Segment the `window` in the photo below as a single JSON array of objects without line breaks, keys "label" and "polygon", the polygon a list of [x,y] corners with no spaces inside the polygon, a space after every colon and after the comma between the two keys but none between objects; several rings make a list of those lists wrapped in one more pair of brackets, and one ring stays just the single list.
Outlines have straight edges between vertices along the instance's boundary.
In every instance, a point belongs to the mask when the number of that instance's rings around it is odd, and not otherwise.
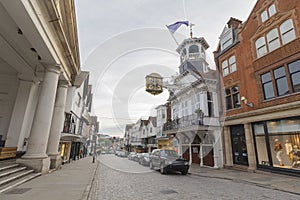
[{"label": "window", "polygon": [[280,96],[284,95],[289,94],[288,82],[287,81],[285,69],[284,67],[281,67],[275,70],[274,71],[274,76],[276,84],[278,96]]},{"label": "window", "polygon": [[[274,97],[287,95],[291,93],[300,92],[300,60],[298,60],[291,63],[286,64],[280,67],[275,69],[272,71],[261,75],[261,79],[264,96],[265,101],[266,100],[274,98]],[[286,78],[290,75],[290,79]]]},{"label": "window", "polygon": [[[266,34],[266,38],[263,36],[257,39],[255,43],[258,58],[261,57],[269,52],[270,52],[291,41],[295,39],[296,37],[292,19],[288,19],[280,25],[279,30],[276,28],[272,30]],[[266,43],[266,39],[267,41],[267,46]],[[268,44],[268,49],[267,47]]]},{"label": "window", "polygon": [[213,93],[211,92],[207,92],[207,97],[208,111],[208,117],[213,117],[214,115],[214,110],[213,97]]},{"label": "window", "polygon": [[256,46],[257,56],[260,57],[266,54],[267,53],[266,42],[265,44],[265,39],[264,37],[260,37],[260,38],[256,40],[255,44]]},{"label": "window", "polygon": [[232,44],[232,38],[229,38],[229,39],[225,41],[222,45],[223,49],[225,49]]},{"label": "window", "polygon": [[225,90],[226,98],[226,109],[229,110],[235,108],[239,108],[241,106],[240,103],[240,98],[239,87],[237,86],[235,86],[231,88]]},{"label": "window", "polygon": [[150,133],[152,133],[152,127],[150,127]]},{"label": "window", "polygon": [[281,24],[280,28],[280,32],[282,40],[282,43],[285,44],[291,41],[296,38],[295,33],[295,32],[292,19],[288,19],[290,20],[287,20],[283,23]]},{"label": "window", "polygon": [[269,9],[264,10],[261,14],[261,18],[262,22],[264,22],[274,15],[276,12],[276,8],[274,4],[272,4],[272,5],[267,8]]},{"label": "window", "polygon": [[268,15],[267,11],[263,11],[261,14],[261,16],[262,22],[266,21],[268,19]]},{"label": "window", "polygon": [[263,89],[264,94],[264,98],[265,100],[270,99],[275,97],[274,91],[272,83],[272,79],[271,74],[270,72],[263,74],[261,77]]},{"label": "window", "polygon": [[236,60],[235,56],[231,56],[229,59],[230,72],[232,73],[232,72],[236,71]]},{"label": "window", "polygon": [[189,47],[189,53],[198,53],[199,51],[199,47],[197,45],[193,45]]},{"label": "window", "polygon": [[223,76],[225,76],[229,74],[229,72],[228,63],[226,59],[222,64]]},{"label": "window", "polygon": [[267,34],[267,38],[269,50],[270,52],[280,47],[280,43],[278,33],[277,28],[276,28],[272,30],[268,33]]},{"label": "window", "polygon": [[300,92],[300,60],[298,60],[296,61],[288,64],[288,66],[290,75],[292,84],[292,88],[293,92]]},{"label": "window", "polygon": [[223,76],[225,76],[236,71],[236,59],[234,55],[229,58],[229,59],[222,62],[222,66]]}]

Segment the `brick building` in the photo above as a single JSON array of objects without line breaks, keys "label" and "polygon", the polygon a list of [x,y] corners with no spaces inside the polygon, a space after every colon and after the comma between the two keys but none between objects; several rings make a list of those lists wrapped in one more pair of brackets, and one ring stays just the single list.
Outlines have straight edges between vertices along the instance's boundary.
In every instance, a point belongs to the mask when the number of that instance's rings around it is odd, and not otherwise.
[{"label": "brick building", "polygon": [[224,147],[224,158],[225,166],[243,168],[250,170],[268,170],[285,173],[300,174],[297,151],[300,147],[300,47],[300,0],[258,0],[248,18],[243,24],[239,19],[231,18],[222,32],[217,50],[214,52],[216,64],[220,72],[220,78],[224,81],[220,93],[222,97],[220,101],[221,111],[226,114],[226,118],[223,131]]}]

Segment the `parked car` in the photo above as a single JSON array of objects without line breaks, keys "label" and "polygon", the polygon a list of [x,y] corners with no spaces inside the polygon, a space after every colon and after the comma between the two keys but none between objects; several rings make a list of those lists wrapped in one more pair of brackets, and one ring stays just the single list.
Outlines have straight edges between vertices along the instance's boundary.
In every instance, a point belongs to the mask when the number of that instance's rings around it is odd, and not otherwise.
[{"label": "parked car", "polygon": [[150,161],[149,165],[150,169],[159,169],[161,173],[161,174],[165,174],[170,171],[178,171],[185,175],[188,173],[189,167],[189,163],[187,160],[180,158],[179,154],[176,151],[172,150],[158,149],[154,149],[156,150],[153,150],[150,156]]},{"label": "parked car", "polygon": [[149,166],[150,161],[149,163],[150,159],[149,161],[149,155],[150,157],[149,153],[142,153],[140,159],[139,160],[139,164],[146,166]]},{"label": "parked car", "polygon": [[135,152],[130,152],[128,156],[129,161],[130,160],[134,160],[135,159],[133,158],[137,156]]},{"label": "parked car", "polygon": [[141,153],[137,153],[135,157],[133,159],[134,161],[139,162],[140,156],[141,158]]}]

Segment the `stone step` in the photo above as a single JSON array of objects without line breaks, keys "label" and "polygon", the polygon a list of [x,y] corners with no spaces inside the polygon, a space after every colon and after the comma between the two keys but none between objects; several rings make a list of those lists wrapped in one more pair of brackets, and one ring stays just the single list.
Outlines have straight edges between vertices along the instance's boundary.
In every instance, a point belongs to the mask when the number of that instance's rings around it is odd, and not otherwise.
[{"label": "stone step", "polygon": [[17,172],[4,177],[0,178],[0,186],[1,186],[15,180],[27,175],[34,172],[34,170],[24,170]]},{"label": "stone step", "polygon": [[0,167],[0,172],[6,170],[17,167],[20,165],[18,164],[12,164],[8,165]]},{"label": "stone step", "polygon": [[20,185],[37,177],[41,175],[41,173],[35,173],[31,172],[31,173],[24,176],[8,183],[4,185],[0,186],[0,193],[9,192],[9,190],[10,190]]},{"label": "stone step", "polygon": [[16,167],[18,168],[15,167],[13,168],[9,168],[6,170],[4,172],[4,169],[2,173],[0,170],[0,178],[11,175],[12,174],[26,169],[26,167]]}]

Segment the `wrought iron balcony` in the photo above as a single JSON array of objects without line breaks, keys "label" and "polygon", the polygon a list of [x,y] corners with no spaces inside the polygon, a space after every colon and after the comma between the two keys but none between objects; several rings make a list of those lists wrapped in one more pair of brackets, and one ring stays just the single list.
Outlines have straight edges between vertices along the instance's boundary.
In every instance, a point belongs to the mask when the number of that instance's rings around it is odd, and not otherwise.
[{"label": "wrought iron balcony", "polygon": [[193,115],[183,116],[185,117],[175,119],[164,124],[163,129],[163,131],[174,130],[187,127],[194,125],[204,125],[204,118],[203,116],[199,116],[195,114],[191,114]]}]

